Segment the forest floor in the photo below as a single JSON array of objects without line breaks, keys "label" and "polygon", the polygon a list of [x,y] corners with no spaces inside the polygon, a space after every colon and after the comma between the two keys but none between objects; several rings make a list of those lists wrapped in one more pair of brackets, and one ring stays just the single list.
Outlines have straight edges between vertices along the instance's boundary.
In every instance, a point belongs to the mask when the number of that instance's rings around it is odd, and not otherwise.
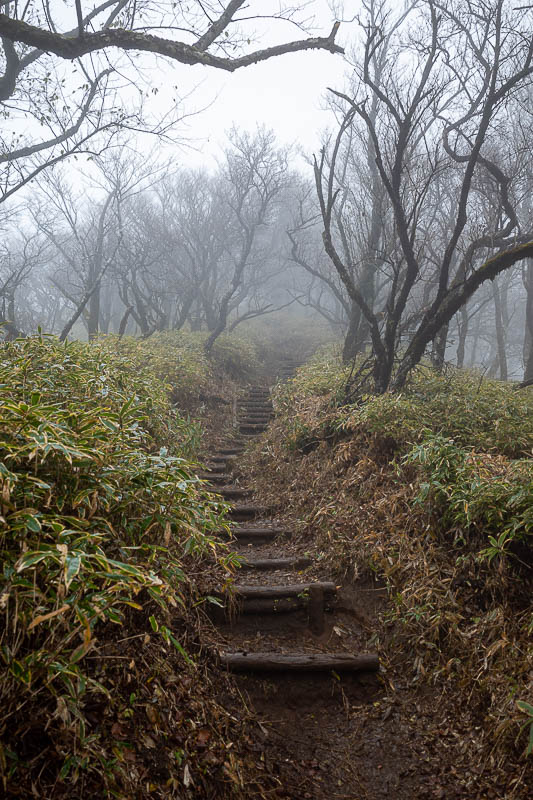
[{"label": "forest floor", "polygon": [[[218,622],[224,651],[251,653],[364,653],[379,651],[380,673],[288,673],[238,674],[235,678],[241,700],[235,704],[235,695],[219,698],[229,712],[242,716],[244,708],[252,722],[246,746],[257,771],[257,782],[250,785],[248,797],[275,797],[287,800],[346,800],[425,799],[514,800],[531,798],[531,768],[524,759],[502,767],[481,754],[481,720],[451,685],[440,690],[412,679],[414,654],[388,647],[396,633],[393,625],[386,622],[391,601],[384,587],[368,576],[338,583],[335,603],[325,614],[325,626],[320,636],[311,632],[306,608],[289,613],[249,614]],[[235,580],[248,585],[269,586],[336,580],[321,563],[323,548],[301,526],[293,533],[295,521],[288,496],[286,513],[259,517],[253,525],[282,527],[288,532],[265,544],[239,544],[236,548],[243,558],[268,559],[293,556],[313,560],[308,568],[261,571],[248,570]],[[254,485],[239,455],[230,462],[233,488]],[[219,441],[219,447],[242,443],[242,439],[229,440],[227,436]],[[285,500],[279,496],[276,508],[283,508]]]}]

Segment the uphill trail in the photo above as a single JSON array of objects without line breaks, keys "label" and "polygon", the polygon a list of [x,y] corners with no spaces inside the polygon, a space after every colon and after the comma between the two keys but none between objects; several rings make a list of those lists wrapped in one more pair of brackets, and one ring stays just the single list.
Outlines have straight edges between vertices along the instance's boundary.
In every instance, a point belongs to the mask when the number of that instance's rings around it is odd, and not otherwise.
[{"label": "uphill trail", "polygon": [[[250,787],[250,798],[284,798],[290,800],[372,800],[426,798],[498,798],[504,796],[481,780],[478,788],[474,762],[467,777],[465,765],[475,753],[475,736],[457,726],[453,734],[446,730],[446,711],[441,698],[430,690],[413,689],[399,670],[390,669],[382,642],[386,641],[380,614],[388,600],[384,588],[366,579],[341,586],[322,573],[319,554],[301,535],[295,539],[284,518],[255,503],[239,463],[248,441],[264,432],[274,414],[269,389],[258,385],[250,387],[237,402],[235,434],[221,435],[207,460],[207,471],[201,475],[210,488],[230,504],[231,546],[242,559],[232,599],[221,589],[222,608],[212,612],[222,640],[218,655],[219,664],[234,673],[245,710],[255,719],[257,735],[248,745],[256,766],[265,776],[264,787]],[[299,363],[287,357],[278,371],[278,377],[289,378]],[[235,708],[227,697],[228,709],[239,715],[244,708]]]}]

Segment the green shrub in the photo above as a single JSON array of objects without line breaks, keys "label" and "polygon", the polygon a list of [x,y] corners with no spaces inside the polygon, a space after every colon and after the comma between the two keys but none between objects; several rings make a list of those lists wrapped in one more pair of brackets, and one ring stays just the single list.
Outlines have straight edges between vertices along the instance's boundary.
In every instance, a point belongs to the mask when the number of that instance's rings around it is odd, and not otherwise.
[{"label": "green shrub", "polygon": [[[115,351],[110,340],[95,344],[61,344],[54,338],[35,337],[0,346],[0,546],[3,568],[0,587],[1,633],[0,717],[13,721],[22,710],[53,696],[76,722],[77,739],[73,746],[78,753],[91,751],[91,738],[86,739],[82,698],[90,691],[106,691],[84,667],[98,631],[108,623],[120,625],[131,608],[160,607],[163,618],[167,609],[186,610],[188,596],[196,591],[185,564],[209,552],[221,564],[229,558],[212,536],[223,522],[224,507],[214,502],[195,477],[191,457],[199,432],[171,406],[167,388],[146,364],[146,350],[137,353],[130,341]],[[16,762],[16,742],[10,741],[5,751],[0,743],[0,774]],[[180,641],[158,622],[158,632],[188,659]]]},{"label": "green shrub", "polygon": [[190,332],[181,330],[156,333],[144,340],[125,337],[121,339],[113,335],[101,338],[101,346],[112,358],[118,353],[145,367],[170,388],[172,400],[182,409],[192,410],[210,394],[217,394],[222,375],[225,379],[241,380],[256,371],[258,366],[255,346],[247,340],[234,334],[224,334],[216,341],[209,359],[205,356],[204,345],[208,334],[204,332]]},{"label": "green shrub", "polygon": [[488,546],[481,551],[490,560],[496,556],[516,554],[516,546],[522,543],[530,546],[533,533],[533,462],[524,460],[508,462],[502,459],[495,462],[457,445],[454,440],[427,432],[424,441],[410,450],[402,459],[402,464],[413,464],[417,466],[422,476],[415,504],[432,503],[434,513],[438,515],[440,528],[456,531],[461,539],[473,527],[488,539]]}]

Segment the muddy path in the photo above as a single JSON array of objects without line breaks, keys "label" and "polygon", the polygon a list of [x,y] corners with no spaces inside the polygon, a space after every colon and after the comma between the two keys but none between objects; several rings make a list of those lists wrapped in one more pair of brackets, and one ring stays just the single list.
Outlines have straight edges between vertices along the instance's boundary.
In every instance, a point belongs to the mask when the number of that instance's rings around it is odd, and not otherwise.
[{"label": "muddy path", "polygon": [[[243,706],[227,697],[228,709],[240,715],[245,708],[255,718],[255,734],[247,745],[259,773],[266,779],[251,788],[249,796],[300,799],[371,800],[425,798],[497,798],[528,796],[506,786],[504,777],[485,773],[476,766],[475,719],[469,709],[453,708],[453,698],[410,684],[400,665],[388,662],[386,645],[388,633],[380,620],[388,599],[383,588],[367,579],[339,586],[322,569],[311,542],[294,537],[285,519],[256,504],[239,463],[247,441],[265,430],[273,414],[268,388],[254,385],[238,401],[235,435],[222,437],[210,455],[207,475],[212,488],[231,504],[232,547],[243,559],[236,581],[234,602],[225,606],[213,613],[221,638],[219,657],[221,666],[234,672]],[[295,364],[286,363],[282,376],[288,377]]]}]

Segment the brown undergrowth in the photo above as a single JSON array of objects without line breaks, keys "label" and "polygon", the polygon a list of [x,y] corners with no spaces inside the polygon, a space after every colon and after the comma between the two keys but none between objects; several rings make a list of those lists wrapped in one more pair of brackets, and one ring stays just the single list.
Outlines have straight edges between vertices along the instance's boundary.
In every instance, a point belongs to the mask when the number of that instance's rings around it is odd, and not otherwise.
[{"label": "brown undergrowth", "polygon": [[464,742],[454,755],[463,785],[472,787],[470,797],[528,798],[533,778],[530,731],[533,698],[531,496],[532,397],[493,382],[482,383],[477,375],[459,374],[436,376],[422,369],[401,397],[365,398],[348,407],[339,404],[346,375],[331,357],[321,356],[302,369],[294,380],[276,391],[277,419],[248,460],[261,501],[280,509],[290,508],[296,527],[323,564],[342,579],[356,584],[370,574],[385,583],[388,593],[375,637],[389,685],[407,676],[416,702],[424,696],[424,687],[440,696],[439,707],[428,711],[435,728],[442,727],[443,759],[447,757],[448,739]]}]

